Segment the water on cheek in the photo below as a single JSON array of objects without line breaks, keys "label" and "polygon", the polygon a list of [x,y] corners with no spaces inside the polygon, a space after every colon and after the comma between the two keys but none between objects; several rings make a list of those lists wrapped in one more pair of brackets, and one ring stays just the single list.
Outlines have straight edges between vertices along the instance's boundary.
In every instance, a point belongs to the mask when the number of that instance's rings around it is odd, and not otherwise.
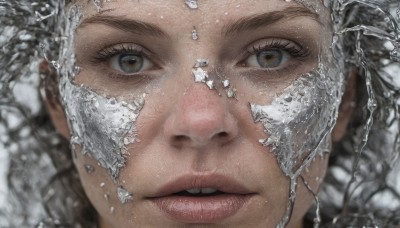
[{"label": "water on cheek", "polygon": [[63,97],[65,101],[66,114],[70,124],[72,136],[72,144],[81,146],[83,154],[88,155],[96,159],[101,167],[106,168],[114,181],[116,181],[118,177],[120,169],[125,166],[125,156],[127,152],[126,146],[136,141],[136,131],[135,122],[144,104],[144,97],[140,97],[132,101],[118,101],[114,98],[108,98],[101,96],[86,88],[72,84],[68,80],[64,85],[64,90]]},{"label": "water on cheek", "polygon": [[294,83],[284,90],[283,93],[273,100],[271,104],[267,105],[251,104],[251,109],[254,121],[262,123],[266,133],[270,136],[266,139],[261,139],[260,142],[265,146],[270,147],[272,152],[277,156],[280,167],[286,176],[293,176],[299,171],[294,168],[299,166],[298,162],[308,154],[318,148],[318,154],[330,151],[330,140],[323,141],[334,125],[340,99],[341,89],[341,82],[331,80],[322,73],[317,71],[314,71],[295,80]]},{"label": "water on cheek", "polygon": [[[289,200],[289,204],[285,213],[277,227],[284,227],[289,221],[296,196],[296,189],[298,178],[302,178],[301,174],[310,164],[313,159],[317,156],[330,151],[331,147],[330,133],[334,127],[342,93],[343,75],[336,71],[328,71],[321,68],[302,76],[297,79],[268,105],[252,104],[250,106],[254,121],[262,124],[266,133],[269,137],[265,139],[260,139],[260,143],[269,148],[276,155],[280,169],[290,179]],[[303,178],[303,182],[311,194],[315,196],[315,194]]]}]

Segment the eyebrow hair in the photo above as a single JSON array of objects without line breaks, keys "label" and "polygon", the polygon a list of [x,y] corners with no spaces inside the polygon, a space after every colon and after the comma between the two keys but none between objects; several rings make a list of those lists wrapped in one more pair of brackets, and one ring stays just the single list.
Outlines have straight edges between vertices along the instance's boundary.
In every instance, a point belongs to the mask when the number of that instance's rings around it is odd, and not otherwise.
[{"label": "eyebrow hair", "polygon": [[314,20],[321,24],[320,19],[318,14],[313,12],[307,8],[298,6],[292,6],[288,7],[281,11],[274,11],[252,16],[242,18],[234,22],[223,27],[221,32],[225,36],[232,36],[239,33],[250,30],[253,30],[263,26],[265,26],[273,24],[283,20],[289,20],[298,17],[304,17],[302,16],[310,17]]},{"label": "eyebrow hair", "polygon": [[159,37],[167,37],[167,34],[155,25],[137,20],[125,18],[126,17],[105,15],[98,14],[84,20],[79,27],[83,27],[89,24],[103,24],[122,31],[136,34],[152,36]]}]

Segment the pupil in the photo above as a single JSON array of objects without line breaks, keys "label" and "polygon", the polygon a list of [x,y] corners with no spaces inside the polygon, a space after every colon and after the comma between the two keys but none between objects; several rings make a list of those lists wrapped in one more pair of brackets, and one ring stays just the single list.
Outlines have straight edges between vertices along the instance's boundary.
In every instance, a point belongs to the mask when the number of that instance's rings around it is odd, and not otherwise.
[{"label": "pupil", "polygon": [[263,51],[257,54],[257,60],[259,65],[264,68],[273,68],[277,67],[281,64],[283,56],[281,51],[275,50],[271,50],[273,51]]},{"label": "pupil", "polygon": [[122,71],[123,71],[126,73],[134,73],[139,72],[143,65],[143,59],[141,56],[130,54],[125,54],[127,55],[122,55],[119,60],[119,65]]}]

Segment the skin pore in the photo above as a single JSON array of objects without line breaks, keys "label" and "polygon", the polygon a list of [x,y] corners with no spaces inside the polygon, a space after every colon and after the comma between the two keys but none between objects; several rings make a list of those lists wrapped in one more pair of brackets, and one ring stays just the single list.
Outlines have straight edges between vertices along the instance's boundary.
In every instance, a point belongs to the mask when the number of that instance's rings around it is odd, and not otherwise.
[{"label": "skin pore", "polygon": [[[75,161],[83,186],[91,202],[99,213],[101,227],[178,227],[182,226],[263,227],[274,227],[281,220],[288,203],[289,179],[283,173],[270,147],[263,146],[258,140],[268,137],[262,124],[254,123],[248,102],[268,105],[298,78],[319,66],[319,56],[326,56],[333,38],[328,20],[329,15],[318,1],[310,1],[310,5],[317,5],[323,10],[316,13],[310,8],[297,3],[280,0],[232,1],[201,1],[198,9],[190,9],[180,0],[175,1],[113,1],[104,3],[100,11],[92,2],[82,1],[77,2],[83,13],[81,23],[76,30],[74,39],[76,64],[81,70],[73,80],[74,85],[81,85],[100,97],[130,103],[145,94],[144,103],[135,122],[136,141],[126,146],[124,156],[126,162],[115,180],[111,178],[107,170],[98,165],[99,161],[89,153],[84,155],[77,149]],[[192,183],[208,183],[210,179],[237,183],[246,189],[246,199],[239,209],[228,216],[205,218],[194,215],[188,219],[184,216],[173,216],[159,208],[153,199],[159,197],[160,189],[172,182],[187,177]],[[304,215],[313,201],[313,197],[303,184],[299,182],[295,207],[288,227],[302,227]],[[327,155],[316,157],[303,176],[315,193],[322,181],[327,163]],[[208,65],[201,67],[215,83],[216,89],[211,89],[203,83],[195,82],[192,72],[198,59],[208,59]],[[71,137],[62,108],[49,107],[56,129],[66,138]],[[339,116],[338,124],[331,137],[335,140],[341,140],[351,112]],[[222,82],[227,79],[237,92],[234,98],[228,97]],[[120,186],[131,195],[129,202],[121,203],[117,193]],[[198,40],[191,38],[194,26],[198,34]],[[94,172],[87,172],[87,166],[94,167]]]}]

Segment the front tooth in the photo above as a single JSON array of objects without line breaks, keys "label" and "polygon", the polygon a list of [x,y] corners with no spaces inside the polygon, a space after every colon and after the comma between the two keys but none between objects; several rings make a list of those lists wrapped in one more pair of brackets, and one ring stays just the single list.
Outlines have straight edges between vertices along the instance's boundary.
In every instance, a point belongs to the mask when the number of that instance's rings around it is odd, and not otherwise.
[{"label": "front tooth", "polygon": [[203,194],[211,194],[217,191],[216,189],[212,188],[202,188],[201,191]]},{"label": "front tooth", "polygon": [[185,190],[191,194],[199,194],[201,191],[202,190],[198,188],[195,188],[191,189]]}]

